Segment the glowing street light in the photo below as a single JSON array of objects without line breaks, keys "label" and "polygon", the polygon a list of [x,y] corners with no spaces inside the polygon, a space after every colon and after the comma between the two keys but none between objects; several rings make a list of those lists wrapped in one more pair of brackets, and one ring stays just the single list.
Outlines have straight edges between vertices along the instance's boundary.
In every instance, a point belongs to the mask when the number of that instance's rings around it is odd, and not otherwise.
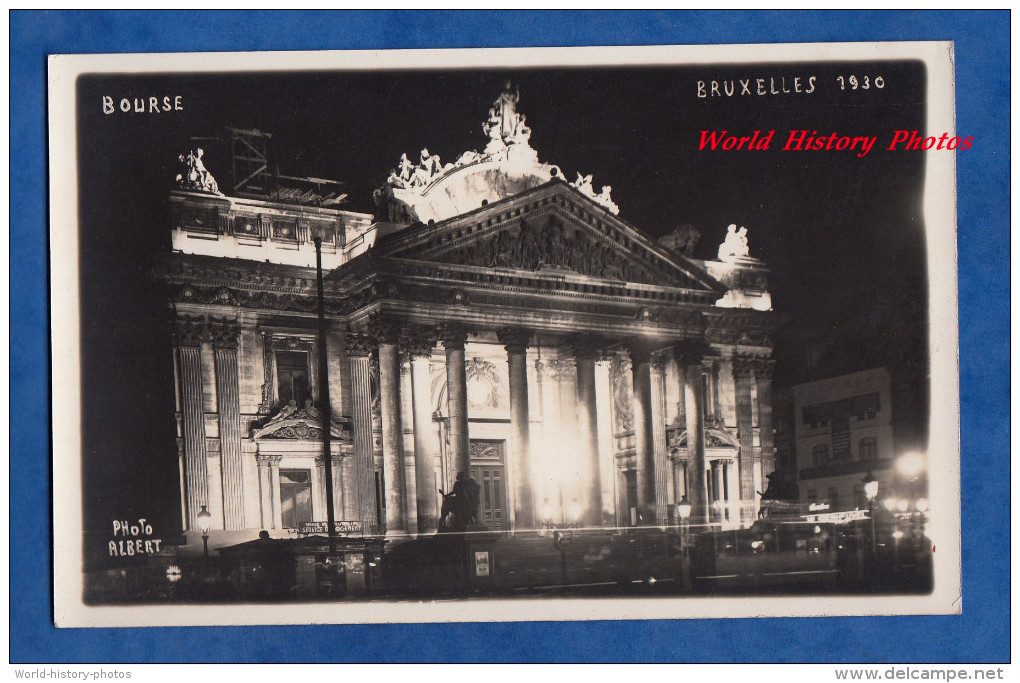
[{"label": "glowing street light", "polygon": [[907,479],[912,481],[917,479],[925,469],[925,459],[924,455],[918,452],[910,452],[900,456],[896,462],[896,468],[900,475]]},{"label": "glowing street light", "polygon": [[690,590],[690,582],[689,541],[688,537],[689,533],[689,521],[692,510],[692,505],[685,494],[676,504],[676,510],[681,528],[683,590]]},{"label": "glowing street light", "polygon": [[207,505],[202,505],[200,511],[196,516],[197,523],[202,535],[204,550],[204,555],[206,562],[208,559],[208,544],[209,532],[211,521],[211,514],[207,509]]},{"label": "glowing street light", "polygon": [[864,486],[864,493],[870,503],[873,503],[878,494],[879,486],[879,482],[869,470],[862,482]]},{"label": "glowing street light", "polygon": [[874,514],[874,502],[878,495],[879,485],[879,481],[873,476],[872,472],[869,471],[862,481],[865,495],[868,500],[869,517],[871,518],[871,535],[872,557],[872,564],[874,564],[875,557],[877,553],[876,528]]}]

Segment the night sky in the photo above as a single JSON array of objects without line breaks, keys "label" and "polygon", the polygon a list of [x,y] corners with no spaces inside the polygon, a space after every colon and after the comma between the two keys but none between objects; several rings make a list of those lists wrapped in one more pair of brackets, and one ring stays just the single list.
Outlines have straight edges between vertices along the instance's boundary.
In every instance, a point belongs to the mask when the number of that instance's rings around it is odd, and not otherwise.
[{"label": "night sky", "polygon": [[[507,78],[520,87],[519,111],[525,114],[541,161],[558,165],[572,181],[578,172],[593,174],[595,189],[608,184],[624,219],[655,238],[688,223],[703,233],[693,256],[713,259],[730,222],[747,227],[751,254],[769,264],[773,307],[787,321],[776,339],[776,387],[886,365],[892,371],[903,423],[923,441],[927,430],[927,285],[923,215],[924,151],[885,151],[896,129],[925,131],[925,71],[917,62],[576,69],[333,72],[217,75],[85,76],[78,81],[85,497],[86,530],[107,531],[110,518],[146,516],[165,529],[180,528],[179,493],[173,418],[172,352],[166,294],[148,274],[155,261],[170,250],[169,197],[179,154],[203,146],[206,166],[225,188],[230,179],[227,126],[271,132],[270,161],[283,174],[344,180],[351,210],[372,211],[371,196],[405,151],[414,160],[423,146],[449,163],[465,151],[485,147],[481,124]],[[864,159],[849,151],[782,151],[789,131],[800,129],[851,136],[878,136],[876,145]],[[777,130],[769,151],[698,150],[702,130],[724,130],[741,135]],[[183,112],[103,114],[103,95],[120,98],[181,96]],[[884,87],[841,91],[837,75],[882,76]],[[735,96],[698,98],[698,81],[734,81]],[[760,77],[766,89],[792,89],[797,76],[804,90],[813,76],[814,92],[756,95]],[[740,96],[742,78],[755,94]]]}]

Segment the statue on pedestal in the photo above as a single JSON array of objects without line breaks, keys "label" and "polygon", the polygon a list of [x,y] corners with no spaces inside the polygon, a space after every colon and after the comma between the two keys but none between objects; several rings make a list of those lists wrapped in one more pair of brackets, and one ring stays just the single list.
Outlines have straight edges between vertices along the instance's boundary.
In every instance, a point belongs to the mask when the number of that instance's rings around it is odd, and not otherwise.
[{"label": "statue on pedestal", "polygon": [[745,257],[749,256],[749,250],[746,227],[740,227],[738,231],[736,224],[730,224],[727,229],[728,231],[725,240],[719,247],[718,256],[718,260],[732,260],[736,257]]},{"label": "statue on pedestal", "polygon": [[211,193],[219,195],[218,185],[214,177],[206,168],[202,159],[205,151],[201,148],[197,148],[186,155],[182,154],[177,157],[182,166],[182,171],[177,175],[175,180],[178,187],[182,189]]}]

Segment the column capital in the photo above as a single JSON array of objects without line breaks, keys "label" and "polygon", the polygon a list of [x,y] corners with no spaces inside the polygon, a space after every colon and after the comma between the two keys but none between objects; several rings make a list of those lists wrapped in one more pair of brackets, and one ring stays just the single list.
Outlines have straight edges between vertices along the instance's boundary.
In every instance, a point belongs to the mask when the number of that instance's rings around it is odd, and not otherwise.
[{"label": "column capital", "polygon": [[754,369],[755,375],[758,380],[772,380],[776,364],[776,361],[765,358],[758,358]]},{"label": "column capital", "polygon": [[508,353],[523,353],[529,345],[532,337],[532,331],[524,328],[514,327],[506,327],[497,331],[497,336],[500,342],[504,344],[505,348]]},{"label": "column capital", "polygon": [[276,466],[277,468],[282,460],[282,455],[270,455],[258,454],[256,457],[257,463],[261,467],[269,466],[270,467]]},{"label": "column capital", "polygon": [[664,369],[670,358],[670,353],[667,351],[659,351],[652,353],[650,360],[652,370],[656,372],[662,372]]},{"label": "column capital", "polygon": [[345,336],[346,351],[348,356],[362,356],[360,357],[370,356],[376,345],[375,339],[370,335],[362,333],[356,333],[348,332]]},{"label": "column capital", "polygon": [[239,345],[240,325],[234,320],[224,319],[222,320],[213,320],[209,322],[209,331],[213,343],[216,348],[229,349],[237,349]]},{"label": "column capital", "polygon": [[463,350],[469,333],[468,328],[462,325],[452,323],[441,325],[439,332],[439,337],[442,341],[446,349],[456,349]]},{"label": "column capital", "polygon": [[549,362],[548,366],[552,377],[557,380],[563,380],[570,379],[576,375],[576,363],[574,358],[565,357],[553,360]]},{"label": "column capital", "polygon": [[593,360],[598,361],[604,359],[604,341],[597,336],[576,334],[568,337],[565,344],[571,349],[576,359],[581,360]]},{"label": "column capital", "polygon": [[652,346],[646,342],[639,340],[633,340],[627,344],[632,364],[636,365],[640,363],[650,362],[653,351]]},{"label": "column capital", "polygon": [[178,317],[174,322],[174,326],[173,333],[175,345],[182,347],[195,347],[199,346],[204,342],[211,340],[208,327],[203,319],[199,318],[194,318],[186,317]]},{"label": "column capital", "polygon": [[378,343],[383,344],[394,344],[399,343],[402,332],[405,326],[404,321],[392,317],[379,315],[373,315],[369,322],[369,328],[371,333],[375,336]]},{"label": "column capital", "polygon": [[416,358],[429,358],[437,342],[438,336],[437,332],[433,329],[423,328],[414,328],[405,330],[403,335],[400,340],[401,348],[406,354],[409,360],[413,360]]},{"label": "column capital", "polygon": [[732,361],[733,365],[733,374],[735,378],[745,379],[749,379],[753,377],[758,361],[756,358],[747,356],[735,356]]}]

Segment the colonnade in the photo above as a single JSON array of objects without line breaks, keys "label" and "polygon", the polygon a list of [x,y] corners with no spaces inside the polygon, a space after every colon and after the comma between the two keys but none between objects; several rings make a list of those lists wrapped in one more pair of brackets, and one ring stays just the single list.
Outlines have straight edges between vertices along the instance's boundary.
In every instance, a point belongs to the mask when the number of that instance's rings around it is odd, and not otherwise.
[{"label": "colonnade", "polygon": [[[469,330],[453,324],[417,328],[396,322],[372,327],[371,334],[346,333],[340,348],[328,350],[343,355],[342,388],[344,411],[351,418],[354,464],[333,456],[335,501],[348,519],[374,520],[383,506],[383,522],[389,534],[430,533],[438,529],[438,496],[433,476],[441,448],[435,432],[431,360],[441,344],[445,358],[448,428],[447,461],[450,473],[471,472],[468,388],[465,347]],[[706,357],[713,355],[706,345],[683,341],[663,349],[665,342],[630,341],[611,345],[612,352],[629,355],[637,518],[639,524],[665,524],[671,517],[670,508],[685,493],[692,506],[692,521],[710,521],[712,499],[731,489],[743,504],[755,500],[755,487],[773,467],[770,363],[760,358],[732,358],[736,430],[739,447],[735,468],[706,460],[706,411],[718,420],[718,377],[705,391]],[[241,469],[243,436],[238,411],[237,327],[210,336],[207,325],[202,334],[178,334],[178,350],[184,502],[188,527],[195,528],[195,514],[214,495],[222,498],[223,529],[242,529],[245,525]],[[598,337],[570,335],[555,338],[561,354],[561,408],[578,438],[570,444],[582,466],[576,484],[582,506],[578,522],[585,525],[603,525],[603,498],[612,484],[603,480],[607,432],[600,424],[598,377],[606,384],[606,368],[598,369],[605,352]],[[528,348],[534,341],[533,332],[515,326],[494,330],[506,354],[510,416],[506,440],[513,527],[534,528],[542,524],[535,482],[545,464],[533,451],[531,399],[546,401],[539,386],[529,386]],[[203,343],[214,346],[221,471],[209,471],[204,425],[200,348]],[[262,528],[281,528],[279,455],[257,456],[258,492]],[[687,435],[684,462],[671,455],[666,439],[666,382],[664,368],[671,361],[676,363],[681,417]],[[373,411],[376,397],[381,425],[382,479],[376,475]],[[401,365],[410,373],[410,425],[402,413]],[[325,509],[322,455],[316,461],[318,488],[317,509]],[[378,394],[373,397],[371,355],[378,358]],[[405,460],[405,431],[414,449]],[[612,472],[621,464],[614,456]],[[530,377],[542,382],[541,371]]]}]

